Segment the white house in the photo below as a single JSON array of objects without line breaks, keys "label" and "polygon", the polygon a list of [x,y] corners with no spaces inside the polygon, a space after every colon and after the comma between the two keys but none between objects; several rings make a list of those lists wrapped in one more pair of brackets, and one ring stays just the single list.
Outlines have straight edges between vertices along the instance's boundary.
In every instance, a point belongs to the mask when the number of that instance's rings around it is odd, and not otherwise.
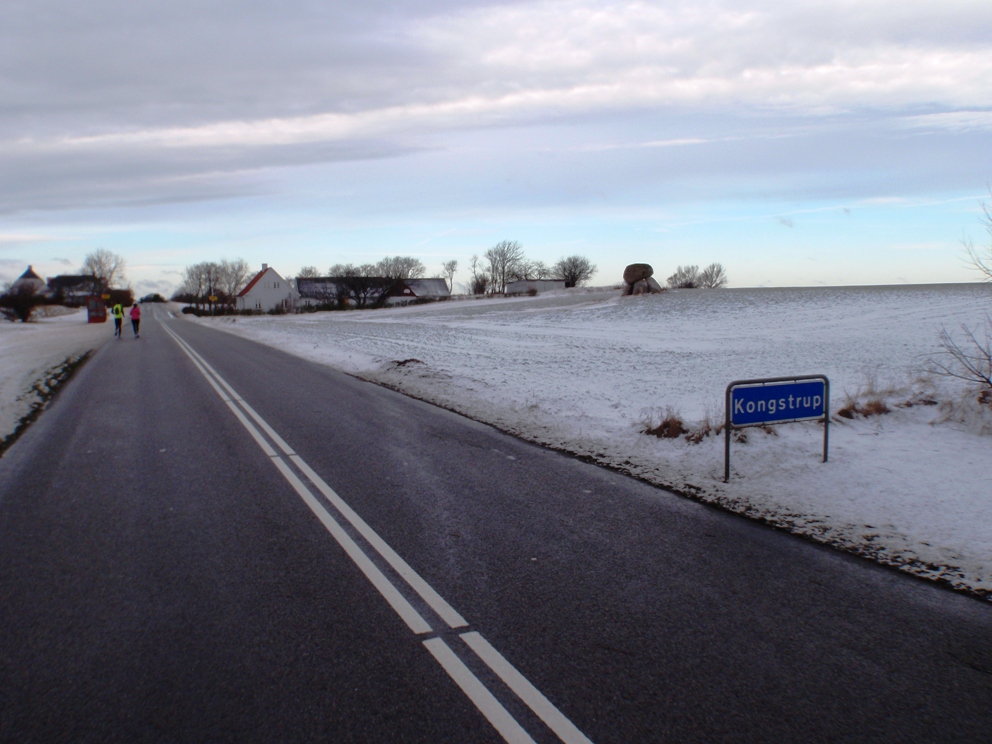
[{"label": "white house", "polygon": [[262,264],[262,269],[246,286],[238,295],[236,299],[238,310],[254,310],[262,312],[266,312],[278,309],[291,310],[295,307],[298,295],[291,281],[283,278],[273,269],[266,264]]}]

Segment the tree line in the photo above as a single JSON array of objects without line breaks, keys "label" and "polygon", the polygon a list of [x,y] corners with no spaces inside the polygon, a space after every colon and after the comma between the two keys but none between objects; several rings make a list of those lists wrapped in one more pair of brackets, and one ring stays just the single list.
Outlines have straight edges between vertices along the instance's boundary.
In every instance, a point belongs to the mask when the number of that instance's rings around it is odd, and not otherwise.
[{"label": "tree line", "polygon": [[724,267],[718,263],[712,263],[701,271],[696,265],[681,266],[667,279],[667,283],[670,288],[677,289],[682,288],[686,289],[693,288],[717,288],[725,286],[728,280]]},{"label": "tree line", "polygon": [[[426,270],[424,264],[417,258],[405,256],[385,257],[378,262],[358,265],[350,264],[333,264],[325,276],[314,266],[304,266],[298,274],[298,280],[310,280],[307,295],[326,305],[336,304],[341,307],[350,302],[359,307],[382,306],[402,285],[405,280],[425,278]],[[457,269],[457,260],[444,265],[452,277]],[[326,280],[322,282],[312,281],[319,279]]]},{"label": "tree line", "polygon": [[477,254],[471,257],[469,266],[471,273],[469,289],[472,294],[503,294],[510,282],[520,280],[537,280],[550,279],[564,281],[566,287],[580,286],[589,280],[598,270],[587,258],[576,255],[562,258],[552,266],[547,266],[544,262],[527,259],[519,242],[504,240],[493,246],[483,253],[481,259]]},{"label": "tree line", "polygon": [[[245,259],[238,258],[231,260],[224,259],[218,262],[207,261],[187,266],[183,272],[179,288],[174,293],[172,299],[194,305],[199,308],[207,304],[217,303],[223,305],[233,304],[235,296],[247,285],[253,273],[251,267]],[[212,301],[211,297],[218,298]]]}]

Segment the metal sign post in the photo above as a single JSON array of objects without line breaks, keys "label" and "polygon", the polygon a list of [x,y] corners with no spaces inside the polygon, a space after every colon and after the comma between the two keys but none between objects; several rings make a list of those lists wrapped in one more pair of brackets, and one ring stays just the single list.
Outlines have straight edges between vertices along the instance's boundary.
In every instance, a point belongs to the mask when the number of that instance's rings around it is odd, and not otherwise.
[{"label": "metal sign post", "polygon": [[828,461],[829,404],[829,381],[825,375],[806,375],[802,376],[733,381],[726,390],[725,451],[725,482],[729,482],[731,430],[755,426],[814,420],[823,420],[824,432],[822,463]]}]

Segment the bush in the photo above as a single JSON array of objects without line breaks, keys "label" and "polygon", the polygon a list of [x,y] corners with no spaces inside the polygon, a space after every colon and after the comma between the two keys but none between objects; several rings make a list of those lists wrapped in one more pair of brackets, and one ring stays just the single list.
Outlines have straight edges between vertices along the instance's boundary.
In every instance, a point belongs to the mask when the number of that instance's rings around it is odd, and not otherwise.
[{"label": "bush", "polygon": [[0,295],[0,311],[7,320],[26,322],[30,319],[34,308],[45,302],[44,298],[38,295],[36,285],[25,283]]}]

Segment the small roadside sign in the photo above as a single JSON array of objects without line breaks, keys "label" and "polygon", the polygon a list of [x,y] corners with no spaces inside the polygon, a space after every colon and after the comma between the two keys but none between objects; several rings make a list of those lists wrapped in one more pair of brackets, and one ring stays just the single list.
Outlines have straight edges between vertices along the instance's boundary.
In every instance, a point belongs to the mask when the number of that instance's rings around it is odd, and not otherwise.
[{"label": "small roadside sign", "polygon": [[212,295],[208,297],[208,300],[211,302],[217,302],[218,300],[218,296]]},{"label": "small roadside sign", "polygon": [[804,375],[804,376],[741,380],[730,383],[726,390],[725,455],[725,482],[729,481],[731,430],[755,426],[814,420],[824,421],[823,462],[827,462],[828,451],[829,403],[829,381],[824,375]]}]

